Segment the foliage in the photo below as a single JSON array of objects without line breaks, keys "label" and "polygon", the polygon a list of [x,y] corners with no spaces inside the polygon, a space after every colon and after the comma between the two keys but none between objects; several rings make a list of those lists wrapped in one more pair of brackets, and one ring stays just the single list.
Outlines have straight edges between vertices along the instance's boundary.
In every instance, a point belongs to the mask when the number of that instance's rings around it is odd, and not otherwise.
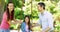
[{"label": "foliage", "polygon": [[23,19],[24,17],[24,11],[21,10],[21,8],[15,8],[15,16],[14,14],[16,20],[17,19]]},{"label": "foliage", "polygon": [[[31,17],[32,21],[33,19],[38,19],[39,17],[38,17],[38,9],[37,9],[37,4],[38,4],[38,2],[44,2],[46,4],[46,7],[45,7],[47,11],[51,12],[53,14],[54,18],[56,18],[59,17],[57,15],[60,15],[58,13],[60,13],[60,0],[54,0],[53,2],[52,0],[49,1],[49,0],[48,1],[47,0],[34,0],[32,1],[32,7],[31,7],[31,1],[28,2],[28,1],[24,3],[25,6],[24,6],[24,8],[22,7],[22,0],[12,0],[13,3],[14,3],[14,6],[15,6],[15,17],[16,19],[24,19],[24,17],[25,15],[30,15]],[[6,6],[7,3],[10,2],[8,0],[5,0],[6,3],[5,3],[5,6]],[[31,9],[33,9],[31,10]],[[6,7],[5,7],[6,8]],[[22,9],[23,8],[23,9]],[[58,23],[57,23],[58,24]]]}]

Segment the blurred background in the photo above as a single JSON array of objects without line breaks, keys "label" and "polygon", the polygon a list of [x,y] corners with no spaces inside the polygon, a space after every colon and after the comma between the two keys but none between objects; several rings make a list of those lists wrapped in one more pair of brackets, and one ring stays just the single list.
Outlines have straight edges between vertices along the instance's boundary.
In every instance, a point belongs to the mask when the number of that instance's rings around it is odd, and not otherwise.
[{"label": "blurred background", "polygon": [[[14,8],[15,14],[14,15],[16,20],[17,19],[17,20],[23,20],[25,15],[30,15],[31,21],[32,24],[37,23],[39,19],[39,17],[38,17],[38,10],[37,10],[37,5],[39,2],[44,2],[46,4],[46,10],[50,12],[53,14],[53,18],[54,18],[54,31],[60,32],[60,0],[0,0],[0,24],[2,19],[3,12],[6,10],[6,6],[9,1],[12,1],[14,4],[15,8]],[[11,30],[18,30],[18,26],[19,24],[15,24],[15,25],[12,24],[10,28]],[[33,30],[35,29],[36,30],[42,29],[36,26],[37,28],[33,28]],[[39,28],[39,29],[38,29]]]}]

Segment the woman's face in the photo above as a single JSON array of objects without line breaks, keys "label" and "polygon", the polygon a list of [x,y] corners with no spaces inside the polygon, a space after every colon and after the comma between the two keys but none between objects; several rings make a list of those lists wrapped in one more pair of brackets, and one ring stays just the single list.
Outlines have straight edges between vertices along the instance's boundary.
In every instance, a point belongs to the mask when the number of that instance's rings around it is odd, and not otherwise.
[{"label": "woman's face", "polygon": [[14,7],[13,3],[9,3],[8,6],[9,11],[13,11]]},{"label": "woman's face", "polygon": [[29,19],[27,16],[25,19],[26,24],[27,22],[28,24]]}]

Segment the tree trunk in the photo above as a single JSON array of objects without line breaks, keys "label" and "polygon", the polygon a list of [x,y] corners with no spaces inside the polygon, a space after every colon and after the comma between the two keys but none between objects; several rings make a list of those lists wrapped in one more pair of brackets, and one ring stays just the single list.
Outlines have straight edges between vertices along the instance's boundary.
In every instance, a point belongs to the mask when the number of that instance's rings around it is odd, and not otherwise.
[{"label": "tree trunk", "polygon": [[0,0],[0,25],[1,23],[3,14],[4,10],[4,0]]}]

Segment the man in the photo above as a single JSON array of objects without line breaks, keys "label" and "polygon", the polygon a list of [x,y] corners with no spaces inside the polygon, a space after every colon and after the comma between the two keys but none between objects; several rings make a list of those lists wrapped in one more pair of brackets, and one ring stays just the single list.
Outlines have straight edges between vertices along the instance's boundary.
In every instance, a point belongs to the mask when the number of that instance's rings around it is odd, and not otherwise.
[{"label": "man", "polygon": [[43,2],[39,2],[41,3],[38,3],[38,11],[41,12],[37,15],[39,15],[39,22],[38,22],[42,27],[42,32],[53,32],[53,18],[51,13],[45,10],[45,4]]}]

